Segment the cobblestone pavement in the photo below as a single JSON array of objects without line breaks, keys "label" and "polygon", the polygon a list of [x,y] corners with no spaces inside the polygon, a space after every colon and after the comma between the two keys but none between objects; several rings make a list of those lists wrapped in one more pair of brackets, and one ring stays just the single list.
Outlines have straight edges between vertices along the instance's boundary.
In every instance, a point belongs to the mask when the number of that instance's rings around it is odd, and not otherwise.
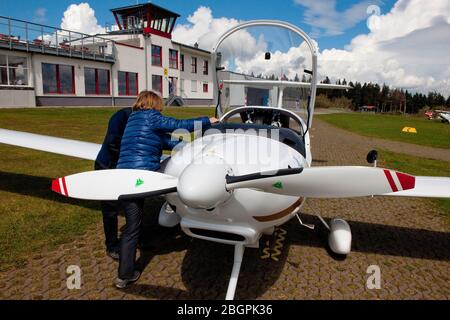
[{"label": "cobblestone pavement", "polygon": [[[237,299],[450,299],[450,243],[449,222],[429,200],[377,198],[309,201],[305,209],[304,222],[317,224],[314,231],[302,228],[295,219],[281,227],[287,234],[277,259],[261,259],[266,241],[273,245],[276,239],[262,238],[260,249],[247,249],[236,294]],[[178,230],[169,230],[155,226],[153,217],[149,223],[149,232],[158,235],[158,241],[154,243],[156,249],[145,252],[140,256],[139,263],[145,269],[139,282],[125,291],[116,290],[112,284],[116,274],[117,264],[105,255],[103,247],[102,228],[100,224],[93,227],[75,242],[63,245],[51,252],[44,251],[31,257],[25,267],[0,274],[0,299],[224,299],[232,264],[233,247],[188,238]],[[341,131],[318,121],[313,132],[313,154],[316,159],[315,165],[353,165],[364,164],[366,152],[372,147],[365,144],[365,139],[354,135],[343,135]],[[326,218],[339,217],[349,220],[353,233],[353,251],[344,261],[331,256],[326,249],[327,235],[325,229],[312,214],[314,210],[319,210]],[[79,265],[82,271],[82,290],[68,290],[66,286],[66,268],[70,265]],[[367,268],[372,265],[378,265],[381,270],[381,290],[366,289]],[[158,204],[156,200],[149,204],[155,208]]]}]

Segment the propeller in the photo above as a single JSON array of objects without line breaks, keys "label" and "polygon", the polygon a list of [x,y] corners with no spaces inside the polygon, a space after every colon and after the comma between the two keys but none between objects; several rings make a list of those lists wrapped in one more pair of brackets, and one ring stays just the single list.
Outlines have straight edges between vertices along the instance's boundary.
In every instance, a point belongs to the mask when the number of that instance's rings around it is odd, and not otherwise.
[{"label": "propeller", "polygon": [[269,172],[258,173],[240,176],[233,176],[230,168],[224,164],[192,164],[184,170],[179,179],[162,173],[138,170],[105,170],[82,173],[54,180],[52,184],[52,190],[65,196],[78,199],[107,201],[136,199],[162,195],[177,192],[183,202],[190,207],[208,209],[219,205],[224,202],[230,197],[233,190],[245,188],[276,194],[299,197],[322,198],[345,198],[387,194],[413,189],[415,185],[415,177],[394,171],[379,168],[361,167],[325,167],[285,169]]},{"label": "propeller", "polygon": [[242,176],[227,176],[226,181],[227,181],[226,188],[230,191],[241,188],[247,188],[259,190],[265,192],[283,195],[316,198],[342,198],[359,197],[384,194],[413,189],[415,186],[415,177],[398,172],[379,168],[359,167],[316,167],[314,168],[306,168],[281,170],[275,173],[274,172],[260,173]]}]

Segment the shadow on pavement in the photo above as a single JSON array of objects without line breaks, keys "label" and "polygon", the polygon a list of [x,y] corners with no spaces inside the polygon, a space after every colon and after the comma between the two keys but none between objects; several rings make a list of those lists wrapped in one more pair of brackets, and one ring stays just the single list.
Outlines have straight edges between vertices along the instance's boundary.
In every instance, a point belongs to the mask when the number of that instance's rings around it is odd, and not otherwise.
[{"label": "shadow on pavement", "polygon": [[[145,270],[154,256],[177,251],[186,251],[181,267],[181,278],[187,290],[181,290],[137,283],[125,291],[146,298],[161,299],[224,299],[233,262],[233,246],[225,245],[189,238],[178,228],[164,228],[157,225],[158,211],[164,201],[160,198],[147,200],[144,221],[144,227],[151,249],[144,252],[137,263],[145,273],[152,270]],[[348,221],[352,229],[353,237],[353,251],[358,252],[424,259],[450,261],[450,233],[353,221]],[[309,231],[300,227],[294,219],[281,227],[288,233],[278,261],[270,259],[261,260],[266,242],[272,239],[267,237],[261,238],[260,249],[246,249],[236,295],[236,299],[256,299],[270,289],[280,276],[287,260],[290,246],[319,247],[327,250],[327,231],[314,216],[305,214],[301,217],[305,223],[314,223],[317,227],[315,231]],[[66,199],[50,192],[51,179],[19,174],[0,172],[0,190],[95,209],[99,208],[98,203]]]}]

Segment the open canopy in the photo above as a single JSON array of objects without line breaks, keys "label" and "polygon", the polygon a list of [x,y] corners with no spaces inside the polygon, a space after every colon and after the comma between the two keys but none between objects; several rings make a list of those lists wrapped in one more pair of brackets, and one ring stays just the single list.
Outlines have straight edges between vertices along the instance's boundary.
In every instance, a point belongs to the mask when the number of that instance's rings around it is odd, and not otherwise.
[{"label": "open canopy", "polygon": [[300,29],[287,23],[275,21],[255,21],[242,24],[225,33],[219,41],[213,52],[216,62],[217,71],[216,78],[220,92],[217,96],[219,114],[228,109],[245,106],[258,106],[283,108],[298,111],[305,110],[304,118],[311,118],[315,97],[317,79],[316,78],[317,60],[315,43]]}]

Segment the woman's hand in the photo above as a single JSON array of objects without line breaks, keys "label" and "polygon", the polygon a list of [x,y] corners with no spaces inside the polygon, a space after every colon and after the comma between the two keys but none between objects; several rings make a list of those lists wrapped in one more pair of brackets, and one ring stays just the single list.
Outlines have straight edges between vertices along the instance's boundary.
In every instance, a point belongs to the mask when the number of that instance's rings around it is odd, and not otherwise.
[{"label": "woman's hand", "polygon": [[214,124],[219,122],[219,120],[217,118],[213,117],[212,117],[209,119],[211,124]]}]

